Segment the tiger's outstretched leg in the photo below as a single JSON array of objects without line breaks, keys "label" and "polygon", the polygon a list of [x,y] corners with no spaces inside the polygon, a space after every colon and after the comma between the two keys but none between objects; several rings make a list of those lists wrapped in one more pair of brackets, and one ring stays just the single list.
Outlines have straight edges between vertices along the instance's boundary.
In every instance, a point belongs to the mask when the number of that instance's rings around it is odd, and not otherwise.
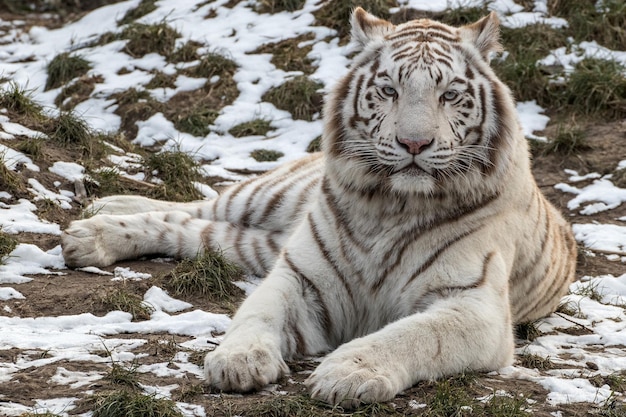
[{"label": "tiger's outstretched leg", "polygon": [[88,219],[73,222],[62,235],[62,244],[65,261],[69,267],[94,266],[106,266],[121,260],[156,254],[178,258],[194,258],[204,250],[221,250],[226,258],[242,266],[247,273],[263,275],[272,267],[285,238],[285,233],[254,228],[245,228],[228,222],[199,219],[181,211],[162,211],[120,215],[98,215]]}]

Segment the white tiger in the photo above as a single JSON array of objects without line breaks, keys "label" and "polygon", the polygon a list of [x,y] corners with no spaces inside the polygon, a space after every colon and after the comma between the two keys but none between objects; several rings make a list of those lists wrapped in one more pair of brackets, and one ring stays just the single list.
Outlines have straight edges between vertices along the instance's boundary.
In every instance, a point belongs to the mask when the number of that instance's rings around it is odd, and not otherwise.
[{"label": "white tiger", "polygon": [[324,114],[323,155],[314,155],[234,186],[212,201],[182,204],[119,196],[97,200],[92,207],[103,214],[72,223],[62,237],[63,253],[69,266],[107,265],[123,259],[158,253],[191,258],[204,248],[225,250],[225,255],[255,274],[268,274],[257,290],[243,302],[221,344],[205,358],[206,383],[223,390],[246,391],[274,382],[289,371],[284,360],[307,355],[327,355],[306,382],[313,398],[348,407],[389,399],[420,380],[437,378],[467,370],[494,370],[513,362],[513,324],[537,319],[553,311],[574,275],[576,248],[569,226],[540,192],[531,174],[527,143],[521,131],[509,90],[497,79],[488,63],[488,54],[500,49],[498,17],[493,13],[470,26],[455,28],[425,18],[394,26],[357,8],[352,17],[352,38],[361,47],[348,72],[328,97]]}]

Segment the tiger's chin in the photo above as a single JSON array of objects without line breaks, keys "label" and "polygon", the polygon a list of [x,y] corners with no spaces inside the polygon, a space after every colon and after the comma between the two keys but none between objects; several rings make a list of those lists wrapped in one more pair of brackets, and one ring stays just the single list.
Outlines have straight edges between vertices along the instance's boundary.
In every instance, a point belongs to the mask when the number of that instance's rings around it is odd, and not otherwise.
[{"label": "tiger's chin", "polygon": [[413,164],[393,173],[390,177],[391,189],[397,193],[408,194],[421,194],[430,195],[434,193],[437,188],[435,178],[429,173],[414,164]]}]

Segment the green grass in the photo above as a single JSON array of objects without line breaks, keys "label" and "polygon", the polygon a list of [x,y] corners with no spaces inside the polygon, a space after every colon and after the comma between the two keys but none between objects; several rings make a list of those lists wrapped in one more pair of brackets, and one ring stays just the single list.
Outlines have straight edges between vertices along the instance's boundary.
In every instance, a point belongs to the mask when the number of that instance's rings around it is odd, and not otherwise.
[{"label": "green grass", "polygon": [[153,78],[144,86],[148,89],[165,88],[175,88],[176,86],[175,82],[177,77],[175,74],[166,74],[160,71],[156,71],[153,76]]},{"label": "green grass", "polygon": [[213,51],[206,54],[201,58],[199,63],[196,65],[186,69],[183,72],[192,77],[212,79],[212,77],[217,75],[222,77],[228,74],[231,75],[236,71],[237,67],[236,63],[224,53],[217,52]]},{"label": "green grass", "polygon": [[115,385],[135,390],[141,389],[139,382],[137,367],[138,368],[137,363],[127,367],[114,362],[112,366],[104,377],[104,379],[114,385]]},{"label": "green grass", "polygon": [[626,117],[626,72],[626,68],[618,62],[609,60],[587,58],[576,65],[574,72],[570,74],[566,82],[565,88],[559,91],[558,104],[579,115],[611,119],[616,120]]},{"label": "green grass", "polygon": [[256,8],[256,11],[262,13],[275,13],[285,11],[292,12],[298,10],[302,8],[306,0],[260,0]]},{"label": "green grass", "polygon": [[42,148],[46,141],[45,139],[38,137],[34,137],[32,138],[27,138],[20,141],[16,144],[16,149],[21,152],[28,155],[36,160],[41,158],[43,156],[43,152]]},{"label": "green grass", "polygon": [[275,105],[277,108],[291,112],[293,118],[298,119],[312,121],[315,114],[319,114],[322,108],[323,98],[319,90],[323,88],[323,84],[312,80],[305,76],[297,76],[288,80],[280,86],[270,89],[267,93],[263,95],[262,100],[269,102]]},{"label": "green grass", "polygon": [[275,161],[284,156],[283,152],[273,150],[265,149],[257,149],[252,151],[250,155],[252,158],[259,162],[271,162]]},{"label": "green grass", "polygon": [[311,417],[324,414],[322,407],[327,408],[324,404],[314,400],[307,396],[301,395],[295,395],[293,396],[274,396],[267,400],[261,401],[255,406],[251,408],[251,415],[259,417]]},{"label": "green grass", "polygon": [[25,190],[22,178],[19,174],[6,166],[5,162],[6,156],[5,152],[0,152],[0,189],[9,193],[13,195],[18,194],[22,194]]},{"label": "green grass", "polygon": [[50,121],[48,130],[47,132],[51,141],[63,147],[71,148],[79,150],[86,159],[92,162],[99,159],[106,154],[106,149],[104,145],[93,132],[87,122],[71,111],[63,111],[55,118]]},{"label": "green grass", "polygon": [[554,365],[549,357],[545,358],[538,355],[526,352],[518,356],[521,366],[531,369],[537,369],[543,371],[553,369]]},{"label": "green grass", "polygon": [[150,13],[156,9],[156,0],[142,0],[137,7],[128,10],[124,16],[118,22],[119,25],[129,24],[142,17]]},{"label": "green grass", "polygon": [[203,137],[207,135],[211,132],[210,125],[212,125],[219,114],[216,110],[200,105],[196,105],[194,106],[183,110],[174,116],[173,122],[176,129],[189,134],[200,137]]},{"label": "green grass", "polygon": [[44,90],[47,90],[59,87],[71,80],[86,74],[91,68],[91,66],[89,62],[80,56],[71,54],[66,52],[67,53],[62,53],[54,57],[47,67],[47,72],[48,76]]},{"label": "green grass", "polygon": [[521,417],[532,416],[533,414],[529,409],[528,403],[524,397],[511,397],[503,395],[495,395],[485,404],[484,409],[487,416],[502,417]]},{"label": "green grass", "polygon": [[133,23],[127,26],[118,37],[122,39],[128,39],[124,51],[134,57],[141,57],[149,53],[157,53],[167,57],[174,51],[176,39],[181,36],[176,30],[172,28],[165,22],[154,24],[147,24]]},{"label": "green grass", "polygon": [[567,36],[572,36],[576,42],[595,40],[601,45],[614,50],[624,50],[626,43],[626,2],[622,0],[603,0],[601,8],[596,8],[596,2],[590,1],[553,1],[548,3],[549,13],[553,15],[565,18],[568,22],[568,27],[563,30]]},{"label": "green grass", "polygon": [[173,401],[163,398],[157,398],[156,395],[148,395],[137,392],[125,390],[118,390],[107,394],[99,395],[94,398],[94,405],[92,417],[182,417],[183,415]]},{"label": "green grass", "polygon": [[124,288],[118,288],[104,296],[102,300],[103,304],[108,308],[112,310],[119,310],[130,313],[134,321],[141,320],[146,320],[150,319],[151,313],[154,312],[154,308],[144,303],[142,297],[139,296],[131,292]]},{"label": "green grass", "polygon": [[32,99],[33,90],[29,90],[20,86],[16,83],[11,82],[0,91],[0,108],[5,108],[10,112],[15,114],[17,120],[29,120],[28,126],[32,126],[34,122],[40,122],[46,119],[46,117],[43,113],[43,109],[41,105],[36,102]]},{"label": "green grass", "polygon": [[266,136],[269,131],[272,130],[271,121],[264,119],[255,119],[250,121],[239,124],[233,127],[228,132],[235,137],[239,138],[247,136]]},{"label": "green grass", "polygon": [[434,392],[430,393],[425,400],[427,407],[423,415],[427,417],[458,416],[469,416],[473,414],[472,410],[475,406],[476,402],[472,396],[468,392],[467,387],[458,385],[454,382],[447,380],[437,381]]},{"label": "green grass", "polygon": [[538,24],[514,29],[501,27],[502,43],[506,52],[505,59],[497,58],[492,61],[492,66],[499,78],[509,86],[515,98],[521,101],[536,100],[538,104],[545,107],[554,104],[553,90],[550,86],[551,73],[537,64],[537,61],[548,55],[551,50],[566,44],[566,36],[559,30],[543,24]]},{"label": "green grass", "polygon": [[560,124],[557,131],[556,135],[547,142],[538,144],[540,150],[545,154],[549,154],[553,153],[570,156],[592,149],[588,142],[586,134],[584,130],[574,124]]},{"label": "green grass", "polygon": [[168,58],[169,62],[179,63],[180,62],[189,62],[201,59],[199,54],[198,54],[197,50],[202,44],[192,40],[190,40],[185,43],[177,48],[170,54]]},{"label": "green grass", "polygon": [[353,10],[358,6],[362,7],[367,11],[376,16],[385,19],[390,18],[389,8],[397,6],[397,2],[393,0],[330,0],[314,13],[315,18],[318,25],[329,27],[337,31],[339,37],[344,38],[350,33],[350,18]]},{"label": "green grass", "polygon": [[164,281],[167,288],[177,295],[189,295],[196,294],[205,296],[214,301],[232,301],[235,297],[242,296],[242,290],[233,284],[234,280],[242,279],[242,269],[226,259],[221,253],[205,251],[195,259],[184,259],[170,272],[164,276]]},{"label": "green grass", "polygon": [[[272,54],[271,63],[277,67],[285,71],[299,71],[305,74],[309,74],[313,73],[315,69],[310,58],[307,57],[312,48],[311,42],[315,37],[313,34],[309,33],[292,38],[286,39],[280,42],[267,44],[262,46],[253,52],[257,54],[266,53]],[[304,42],[310,42],[304,46],[300,46]]]},{"label": "green grass", "polygon": [[306,152],[312,153],[321,151],[321,136],[317,137],[311,141],[307,147]]},{"label": "green grass", "polygon": [[0,264],[4,263],[10,254],[17,246],[19,242],[11,235],[0,230]]},{"label": "green grass", "polygon": [[195,187],[193,183],[202,179],[198,162],[193,159],[189,154],[176,150],[169,150],[156,153],[148,156],[145,161],[146,169],[150,172],[156,171],[156,176],[164,183],[156,188],[153,197],[173,201],[191,201],[201,199],[202,195]]}]

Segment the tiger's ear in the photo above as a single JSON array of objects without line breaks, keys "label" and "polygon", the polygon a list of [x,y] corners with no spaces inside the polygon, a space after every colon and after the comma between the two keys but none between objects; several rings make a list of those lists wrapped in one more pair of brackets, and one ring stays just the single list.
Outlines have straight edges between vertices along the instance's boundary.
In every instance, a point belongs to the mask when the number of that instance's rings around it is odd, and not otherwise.
[{"label": "tiger's ear", "polygon": [[468,40],[473,43],[485,60],[488,61],[490,52],[498,52],[503,50],[502,46],[500,43],[500,22],[496,12],[492,11],[489,15],[472,24],[460,28],[463,38]]},{"label": "tiger's ear", "polygon": [[394,29],[394,25],[387,21],[374,16],[370,14],[360,7],[358,7],[352,12],[351,23],[352,28],[351,33],[351,37],[354,42],[358,44],[361,48],[373,41],[383,39],[385,35],[389,33]]}]

